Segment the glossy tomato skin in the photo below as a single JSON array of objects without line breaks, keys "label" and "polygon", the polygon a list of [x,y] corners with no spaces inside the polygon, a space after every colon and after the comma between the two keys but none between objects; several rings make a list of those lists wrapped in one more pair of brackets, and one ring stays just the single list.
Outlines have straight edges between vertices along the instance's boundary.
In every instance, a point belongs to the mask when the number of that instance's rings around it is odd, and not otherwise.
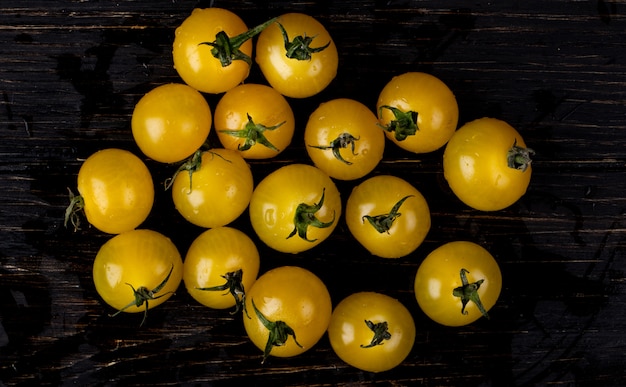
[{"label": "glossy tomato skin", "polygon": [[497,119],[485,117],[464,124],[455,134],[446,147],[443,158],[443,164],[444,176],[453,192],[462,202],[475,209],[485,211],[496,211],[509,207],[525,194],[530,183],[532,168],[529,162],[525,170],[508,166],[508,153],[514,145],[526,149],[526,145],[520,134],[514,128],[504,121]]},{"label": "glossy tomato skin", "polygon": [[196,90],[184,84],[171,83],[159,86],[146,93],[139,101],[134,109],[131,121],[133,137],[138,146],[145,155],[156,161],[164,163],[172,163],[181,161],[190,156],[204,144],[210,131],[212,122],[212,116],[210,108],[203,96]]},{"label": "glossy tomato skin", "polygon": [[479,300],[488,312],[496,303],[502,289],[502,276],[499,266],[491,254],[480,245],[467,241],[456,241],[447,243],[432,251],[419,266],[414,283],[415,296],[420,307],[427,316],[437,323],[448,326],[461,326],[471,324],[483,316],[476,303],[471,301],[466,304],[464,315],[461,298],[454,295],[454,290],[462,285],[461,270],[465,268],[468,284],[483,280],[478,289]]},{"label": "glossy tomato skin", "polygon": [[254,187],[252,173],[248,164],[236,151],[220,148],[214,148],[201,154],[201,162],[198,169],[190,173],[183,171],[177,174],[171,186],[173,202],[177,210],[186,220],[200,227],[211,228],[227,225],[239,217],[246,209],[250,201]]},{"label": "glossy tomato skin", "polygon": [[420,154],[432,152],[444,146],[456,130],[458,121],[458,106],[455,96],[445,83],[438,78],[429,74],[421,72],[408,72],[392,78],[384,87],[379,96],[377,104],[377,113],[381,126],[388,127],[396,118],[391,109],[384,107],[389,106],[406,113],[411,112],[417,113],[417,131],[401,140],[396,137],[398,131],[386,131],[387,138],[401,148],[411,152]]},{"label": "glossy tomato skin", "polygon": [[228,281],[223,277],[241,270],[241,289],[244,293],[251,288],[257,277],[259,271],[260,261],[259,253],[253,241],[246,234],[239,230],[231,227],[216,227],[203,232],[192,242],[185,257],[184,264],[183,280],[188,293],[201,304],[214,309],[224,309],[234,307],[237,302],[234,296],[229,293],[230,289],[201,290],[219,287]]},{"label": "glossy tomato skin", "polygon": [[[217,33],[224,31],[231,38],[246,32],[248,28],[241,18],[231,11],[214,7],[204,9],[196,7],[175,31],[175,38],[173,44],[173,55],[174,67],[185,83],[202,92],[215,94],[224,92],[243,82],[249,75],[250,65],[242,60],[234,60],[230,65],[223,67],[219,59],[215,58],[211,52],[212,46],[200,43],[215,42]],[[251,57],[253,45],[251,41],[247,41],[240,46],[240,51]]]},{"label": "glossy tomato skin", "polygon": [[[335,228],[341,215],[342,209],[340,194],[335,184],[328,175],[316,167],[304,164],[291,164],[279,168],[268,175],[258,184],[253,193],[250,201],[249,212],[252,227],[261,240],[270,247],[278,251],[288,253],[296,253],[311,249],[327,239]],[[313,217],[324,225],[322,226],[309,225],[305,230],[307,234],[303,235],[296,231],[295,219],[297,211],[302,204],[311,207],[320,207],[312,210]]]},{"label": "glossy tomato skin", "polygon": [[[178,287],[182,279],[183,265],[182,259],[176,247],[171,240],[162,234],[155,231],[144,229],[138,229],[119,234],[110,239],[99,249],[93,264],[93,280],[98,293],[106,303],[118,311],[123,309],[134,300],[133,290],[142,287],[153,290],[161,284],[171,271],[169,278],[163,287],[155,295],[160,297],[148,301],[148,307],[152,308],[161,304],[171,297]],[[132,305],[122,311],[132,313],[145,312],[145,304],[140,306]]]},{"label": "glossy tomato skin", "polygon": [[[411,352],[415,341],[416,329],[412,315],[406,307],[398,300],[386,295],[375,292],[358,292],[350,295],[342,300],[335,308],[332,314],[328,329],[328,336],[332,348],[339,358],[352,366],[365,371],[374,372],[381,372],[389,370],[401,364]],[[374,324],[387,324],[387,336],[375,339],[375,334],[366,322]]]},{"label": "glossy tomato skin", "polygon": [[[408,182],[398,177],[390,175],[377,175],[364,181],[354,188],[347,201],[345,215],[347,225],[352,235],[372,254],[384,258],[399,258],[410,254],[420,246],[429,232],[431,224],[430,210],[424,196]],[[391,227],[380,231],[366,218],[380,216],[387,215],[383,218],[392,220]],[[395,212],[393,208],[402,202]]]},{"label": "glossy tomato skin", "polygon": [[[216,132],[221,143],[225,148],[238,151],[245,159],[266,159],[274,157],[281,153],[291,142],[295,127],[295,119],[293,111],[288,101],[276,90],[266,85],[248,83],[237,86],[225,93],[219,101],[215,109],[214,122]],[[241,135],[248,125],[250,120],[257,126],[268,128],[261,131],[261,135],[266,139],[269,145],[264,144],[261,138],[257,139],[250,147],[246,146],[246,137],[239,137],[232,132],[237,131]]]},{"label": "glossy tomato skin", "polygon": [[110,148],[96,152],[86,159],[79,170],[77,190],[84,201],[84,212],[88,222],[101,231],[111,234],[117,234],[134,229],[144,222],[152,208],[154,200],[154,185],[150,172],[142,160],[129,151],[114,148]]},{"label": "glossy tomato skin", "polygon": [[385,141],[385,136],[378,124],[377,117],[371,110],[361,103],[352,99],[338,98],[321,104],[310,116],[307,122],[304,136],[307,153],[316,166],[334,178],[342,180],[352,180],[363,177],[372,171],[379,163],[383,156]]},{"label": "glossy tomato skin", "polygon": [[272,346],[269,355],[279,357],[290,357],[298,355],[310,349],[320,340],[327,330],[332,311],[332,304],[330,295],[326,286],[318,276],[306,269],[296,266],[280,266],[264,273],[255,282],[247,293],[246,300],[246,306],[249,316],[244,314],[243,319],[245,330],[251,341],[261,350],[265,350],[269,335],[269,331],[255,312],[255,306],[266,319],[272,322],[282,321],[292,329],[294,334],[286,338],[283,346]]},{"label": "glossy tomato skin", "polygon": [[288,57],[280,27],[275,23],[269,26],[259,34],[256,46],[256,61],[269,84],[283,95],[294,98],[305,98],[317,94],[327,87],[336,76],[338,65],[338,54],[336,46],[329,33],[319,21],[308,15],[300,13],[289,13],[279,16],[277,21],[284,27],[291,42],[296,36],[313,37],[310,48],[318,48],[330,44],[325,49],[311,54],[311,58],[307,60],[300,60]]}]

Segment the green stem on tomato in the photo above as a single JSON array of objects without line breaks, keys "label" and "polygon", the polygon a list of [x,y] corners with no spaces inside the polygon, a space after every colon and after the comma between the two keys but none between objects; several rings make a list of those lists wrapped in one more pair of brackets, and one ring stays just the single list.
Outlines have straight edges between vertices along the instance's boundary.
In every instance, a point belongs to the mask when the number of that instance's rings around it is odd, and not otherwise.
[{"label": "green stem on tomato", "polygon": [[297,36],[290,42],[287,32],[280,22],[276,22],[282,34],[287,57],[291,59],[295,59],[300,61],[305,60],[310,60],[313,53],[321,52],[330,45],[331,41],[327,42],[324,46],[313,48],[310,45],[315,37],[303,36]]},{"label": "green stem on tomato", "polygon": [[220,61],[222,67],[227,67],[235,60],[242,60],[251,66],[252,62],[250,56],[240,51],[240,47],[247,41],[261,32],[270,25],[276,21],[276,17],[269,20],[249,30],[234,37],[230,38],[224,30],[217,33],[215,41],[211,42],[202,42],[198,45],[207,45],[212,47],[211,52],[214,57]]},{"label": "green stem on tomato", "polygon": [[531,158],[535,153],[533,149],[521,147],[517,145],[517,139],[515,139],[513,145],[507,153],[507,163],[508,167],[519,170],[523,172],[530,166],[532,162]]},{"label": "green stem on tomato", "polygon": [[243,269],[239,269],[233,272],[229,272],[221,276],[227,281],[222,285],[215,286],[211,287],[195,288],[201,291],[219,291],[228,290],[230,294],[234,297],[236,303],[235,310],[230,314],[237,314],[242,308],[246,315],[248,314],[245,304],[245,291],[242,280],[243,276]]},{"label": "green stem on tomato", "polygon": [[279,152],[279,149],[277,148],[265,137],[264,133],[267,129],[271,131],[276,129],[283,125],[286,121],[284,121],[274,126],[268,127],[261,124],[255,124],[251,116],[247,114],[248,121],[243,129],[237,130],[220,130],[220,132],[239,138],[244,138],[245,140],[243,146],[239,145],[237,150],[244,151],[248,150],[253,146],[258,143],[274,151]]},{"label": "green stem on tomato", "polygon": [[[172,177],[166,179],[164,183],[165,188],[166,192],[173,184],[178,174],[184,171],[187,171],[189,175],[189,190],[188,194],[192,193],[192,181],[193,173],[197,172],[201,168],[202,164],[202,160],[203,154],[207,151],[199,149],[190,157],[186,161],[181,164]],[[228,162],[232,162],[226,159],[222,156],[216,153],[209,150],[212,156],[216,155]]]},{"label": "green stem on tomato", "polygon": [[390,212],[386,214],[376,215],[375,216],[365,215],[361,218],[364,223],[366,219],[380,234],[384,232],[388,233],[394,222],[397,217],[401,216],[399,210],[403,202],[414,195],[407,195],[398,201],[393,207]]},{"label": "green stem on tomato", "polygon": [[401,141],[405,140],[408,136],[415,135],[419,129],[417,123],[418,113],[413,111],[404,112],[396,107],[384,105],[379,107],[379,115],[383,109],[388,109],[393,113],[394,117],[387,126],[379,125],[387,132],[394,133],[395,140]]},{"label": "green stem on tomato", "polygon": [[274,346],[281,346],[285,345],[289,337],[292,336],[295,343],[298,347],[303,348],[297,341],[295,332],[289,325],[284,322],[279,320],[274,322],[269,320],[259,311],[252,298],[252,305],[256,315],[264,326],[269,332],[268,339],[264,351],[262,363],[268,358]]},{"label": "green stem on tomato", "polygon": [[467,315],[468,313],[465,308],[469,301],[472,301],[477,307],[481,313],[485,318],[489,319],[489,316],[480,299],[478,294],[478,290],[481,285],[484,281],[484,279],[481,279],[473,283],[469,283],[465,274],[470,272],[463,268],[460,271],[460,275],[462,283],[462,286],[458,287],[453,290],[453,295],[457,297],[461,298],[462,305],[461,314]]},{"label": "green stem on tomato", "polygon": [[324,188],[319,202],[312,205],[301,203],[297,206],[294,217],[294,230],[288,235],[286,239],[290,238],[297,234],[300,238],[312,243],[318,239],[308,239],[307,232],[309,226],[319,228],[326,228],[332,225],[335,220],[335,214],[333,211],[333,218],[328,222],[323,222],[318,219],[315,214],[322,208],[324,202],[325,192],[325,188]]},{"label": "green stem on tomato", "polygon": [[336,139],[332,140],[328,146],[320,145],[307,145],[310,147],[319,149],[324,150],[331,149],[335,158],[341,162],[345,163],[346,165],[350,165],[353,163],[344,159],[341,154],[340,150],[349,146],[351,146],[351,150],[353,155],[358,155],[355,152],[355,144],[359,139],[349,133],[345,132],[339,135]]},{"label": "green stem on tomato", "polygon": [[360,345],[361,348],[370,348],[375,346],[384,344],[382,340],[387,340],[391,339],[392,335],[388,330],[388,323],[385,321],[378,323],[374,323],[369,320],[365,320],[365,323],[369,329],[373,331],[374,335],[371,341],[368,345]]},{"label": "green stem on tomato", "polygon": [[68,188],[70,203],[66,209],[64,219],[64,227],[68,228],[67,227],[68,222],[70,222],[74,228],[74,232],[80,229],[80,218],[78,213],[84,209],[85,202],[83,197],[79,195],[74,195],[74,193]]}]

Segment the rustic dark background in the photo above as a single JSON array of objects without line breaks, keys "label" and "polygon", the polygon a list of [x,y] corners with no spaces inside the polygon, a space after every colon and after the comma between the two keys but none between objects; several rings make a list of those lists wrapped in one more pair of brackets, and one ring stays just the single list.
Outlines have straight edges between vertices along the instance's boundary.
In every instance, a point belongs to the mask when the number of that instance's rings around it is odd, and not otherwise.
[{"label": "rustic dark background", "polygon": [[[606,0],[446,1],[222,1],[202,2],[181,0],[133,1],[83,1],[3,0],[0,6],[0,374],[0,385],[297,385],[532,386],[626,386],[625,210],[626,206],[626,2]],[[301,135],[307,117],[320,102],[337,97],[355,98],[374,109],[378,92],[391,77],[406,71],[426,71],[441,78],[455,92],[460,108],[460,123],[484,116],[502,118],[517,128],[536,153],[533,178],[527,195],[511,208],[491,214],[468,209],[453,197],[442,176],[440,151],[418,157],[388,145],[384,160],[374,173],[391,173],[405,178],[421,190],[431,205],[433,225],[425,243],[412,255],[395,261],[372,258],[351,239],[343,223],[331,238],[313,250],[294,256],[274,253],[260,243],[263,271],[282,264],[297,264],[315,271],[327,284],[335,303],[353,291],[376,290],[400,299],[412,312],[419,330],[413,352],[399,368],[380,374],[361,372],[342,363],[333,353],[326,338],[302,356],[287,359],[271,358],[262,366],[260,352],[250,343],[238,318],[200,306],[181,289],[174,297],[150,313],[146,326],[139,328],[139,315],[107,316],[112,311],[98,298],[90,276],[92,259],[108,237],[90,227],[76,233],[61,226],[69,187],[74,187],[81,161],[99,148],[118,146],[139,153],[130,135],[130,115],[141,95],[159,84],[180,81],[172,67],[171,48],[174,30],[194,8],[214,5],[234,10],[251,26],[288,11],[304,12],[318,18],[331,32],[341,53],[339,74],[331,86],[317,97],[292,101],[300,129],[292,146],[272,162],[251,162],[256,181],[273,169],[293,161],[308,162]],[[412,282],[420,260],[436,246],[454,239],[472,240],[488,248],[501,264],[505,286],[491,318],[462,328],[446,328],[429,321],[420,311],[412,293]],[[183,253],[201,230],[185,223],[173,208],[169,194],[158,191],[155,208],[144,226],[168,234]],[[146,160],[158,184],[172,173],[173,168]],[[254,236],[244,214],[234,225]],[[345,201],[354,183],[338,183]],[[255,67],[248,81],[265,82]],[[206,96],[213,109],[220,96]]]}]

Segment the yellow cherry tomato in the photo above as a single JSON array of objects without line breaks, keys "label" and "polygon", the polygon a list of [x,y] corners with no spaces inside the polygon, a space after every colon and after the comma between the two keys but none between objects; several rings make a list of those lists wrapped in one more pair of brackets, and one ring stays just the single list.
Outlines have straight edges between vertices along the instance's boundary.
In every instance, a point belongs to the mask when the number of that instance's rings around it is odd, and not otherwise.
[{"label": "yellow cherry tomato", "polygon": [[531,157],[534,153],[532,149],[527,148],[523,138],[512,126],[501,120],[485,117],[465,124],[456,132],[446,147],[443,157],[443,166],[444,176],[453,192],[462,202],[475,209],[485,211],[495,211],[503,209],[512,205],[524,195],[529,185],[532,172]]},{"label": "yellow cherry tomato", "polygon": [[177,248],[169,238],[155,231],[142,229],[138,229],[122,233],[113,237],[100,248],[93,263],[93,280],[97,291],[104,301],[119,312],[135,313],[144,312],[142,323],[145,322],[148,310],[161,304],[171,297],[177,289],[182,279],[183,263]]},{"label": "yellow cherry tomato", "polygon": [[499,266],[491,254],[484,248],[472,242],[466,241],[453,241],[445,244],[432,251],[419,266],[414,283],[415,296],[420,307],[425,314],[437,323],[448,326],[461,326],[473,323],[482,316],[488,317],[488,312],[496,303],[502,289],[502,278]]},{"label": "yellow cherry tomato", "polygon": [[259,271],[260,261],[259,253],[253,241],[244,233],[237,229],[229,227],[216,227],[203,232],[192,242],[185,257],[184,264],[183,280],[188,293],[201,304],[214,309],[223,309],[236,306],[234,313],[238,312],[244,305],[246,291],[250,289],[257,277]]},{"label": "yellow cherry tomato", "polygon": [[133,138],[143,153],[150,158],[156,161],[166,163],[174,163],[185,159],[190,156],[204,144],[211,129],[212,117],[208,103],[198,91],[184,84],[166,84],[154,88],[142,97],[134,109],[131,121]]},{"label": "yellow cherry tomato", "polygon": [[365,176],[375,168],[383,157],[385,142],[385,136],[378,124],[377,117],[371,110],[361,103],[351,99],[340,98],[323,103],[310,115],[305,129],[304,138],[307,152],[314,164],[333,178],[344,180],[353,180]]},{"label": "yellow cherry tomato", "polygon": [[248,336],[255,346],[264,351],[263,362],[270,356],[283,357],[292,357],[308,351],[322,338],[328,327],[332,311],[332,304],[330,295],[326,286],[318,276],[306,269],[295,266],[280,266],[265,273],[258,278],[247,293],[246,300],[246,309],[249,314],[243,316],[244,327]]},{"label": "yellow cherry tomato", "polygon": [[387,138],[403,149],[415,153],[426,153],[434,151],[444,146],[451,137],[456,129],[459,115],[457,102],[453,93],[444,82],[432,75],[420,72],[409,72],[394,77],[385,85],[379,96],[377,104],[377,112],[380,123],[385,129]]},{"label": "yellow cherry tomato", "polygon": [[214,148],[208,151],[198,151],[189,161],[179,168],[171,184],[173,202],[179,213],[186,219],[197,226],[209,228],[227,225],[239,217],[246,209],[250,201],[254,186],[252,173],[248,164],[236,151],[225,149]]},{"label": "yellow cherry tomato", "polygon": [[397,258],[405,256],[417,249],[423,242],[430,229],[431,219],[428,205],[422,194],[408,182],[398,177],[389,175],[377,175],[366,180],[354,188],[347,201],[345,215],[347,225],[351,233],[370,253],[383,258]]},{"label": "yellow cherry tomato", "polygon": [[287,100],[273,88],[265,85],[248,83],[237,86],[225,93],[219,101],[215,109],[214,122],[216,132],[220,141],[225,148],[238,151],[245,159],[265,159],[274,157],[281,153],[291,142],[295,127],[295,119],[294,114]]},{"label": "yellow cherry tomato", "polygon": [[332,314],[328,329],[328,335],[332,349],[343,361],[359,369],[371,372],[380,372],[390,370],[403,362],[412,350],[415,341],[416,331],[414,320],[408,309],[399,301],[389,296],[374,292],[358,292],[350,295],[341,301],[335,308]]},{"label": "yellow cherry tomato", "polygon": [[317,94],[327,87],[336,76],[338,65],[338,53],[334,42],[328,32],[321,23],[311,16],[300,13],[288,13],[278,17],[277,22],[270,25],[260,33],[256,46],[256,61],[269,84],[283,95],[294,98],[305,98]]},{"label": "yellow cherry tomato", "polygon": [[77,185],[78,195],[74,196],[70,191],[71,202],[66,211],[65,223],[71,222],[77,230],[80,223],[79,211],[84,210],[84,214],[88,222],[99,230],[111,234],[117,234],[134,229],[144,222],[152,208],[154,200],[154,187],[152,177],[147,167],[139,158],[129,151],[114,148],[110,148],[95,152],[85,160],[79,171]]}]

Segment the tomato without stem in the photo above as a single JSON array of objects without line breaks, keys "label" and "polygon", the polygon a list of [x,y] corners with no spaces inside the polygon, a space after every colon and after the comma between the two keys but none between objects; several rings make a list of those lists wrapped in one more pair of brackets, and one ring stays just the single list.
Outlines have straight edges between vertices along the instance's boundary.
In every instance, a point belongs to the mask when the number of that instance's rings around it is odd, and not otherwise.
[{"label": "tomato without stem", "polygon": [[458,106],[454,95],[445,83],[432,75],[420,72],[409,72],[394,77],[385,85],[379,96],[377,104],[377,112],[380,123],[384,128],[387,138],[403,149],[416,153],[426,153],[434,151],[445,145],[456,129],[458,121]]},{"label": "tomato without stem", "polygon": [[152,177],[147,167],[139,158],[129,151],[113,148],[97,151],[86,159],[79,170],[77,184],[78,193],[76,197],[70,190],[70,202],[65,215],[65,226],[70,221],[77,230],[80,225],[79,211],[84,210],[84,214],[88,222],[101,231],[112,234],[117,234],[134,229],[140,225],[148,216],[152,208],[154,200],[154,187]]},{"label": "tomato without stem", "polygon": [[180,161],[190,156],[204,144],[211,129],[212,117],[210,108],[203,96],[196,90],[184,84],[166,84],[154,88],[142,97],[135,107],[132,116],[131,122],[133,138],[142,152],[153,160],[165,163],[172,163]]},{"label": "tomato without stem", "polygon": [[327,87],[336,76],[338,65],[338,54],[336,46],[329,33],[319,21],[309,15],[298,13],[288,13],[278,17],[277,22],[270,25],[260,33],[256,46],[256,61],[269,84],[285,96],[296,98],[304,98],[317,94]]},{"label": "tomato without stem", "polygon": [[488,317],[488,312],[496,303],[502,289],[502,278],[499,266],[493,257],[486,249],[472,242],[464,241],[455,241],[444,244],[430,253],[419,266],[415,279],[414,286],[415,296],[420,307],[426,315],[436,322],[448,326],[463,326],[474,322],[482,316]]},{"label": "tomato without stem", "polygon": [[295,127],[295,119],[294,114],[287,100],[273,88],[265,85],[247,83],[235,87],[224,94],[216,106],[214,118],[214,124],[219,140],[225,148],[238,151],[245,159],[265,159],[274,157],[281,153],[291,142]]},{"label": "tomato without stem", "polygon": [[375,168],[383,157],[385,142],[385,135],[378,125],[378,121],[374,113],[361,103],[351,99],[340,98],[323,103],[310,115],[305,130],[304,137],[307,153],[316,166],[334,178],[342,180],[353,180],[365,176]]},{"label": "tomato without stem", "polygon": [[377,175],[366,180],[354,188],[347,201],[345,215],[347,225],[351,233],[368,251],[377,256],[385,258],[399,258],[409,254],[419,247],[430,230],[431,220],[428,204],[422,194],[408,182],[398,177],[389,175]]},{"label": "tomato without stem", "polygon": [[529,185],[532,173],[531,162],[531,157],[534,153],[532,149],[527,148],[523,138],[512,126],[501,120],[485,117],[465,124],[456,132],[446,147],[443,157],[443,166],[444,176],[455,195],[463,202],[472,208],[484,211],[496,211],[506,208],[518,201],[525,193]]},{"label": "tomato without stem", "polygon": [[246,291],[250,289],[257,277],[259,271],[260,259],[258,251],[253,241],[244,233],[237,229],[229,227],[216,227],[203,232],[192,242],[185,256],[183,278],[188,293],[201,304],[214,309],[223,309],[235,306],[235,314],[244,306]]},{"label": "tomato without stem", "polygon": [[340,193],[331,178],[321,170],[313,166],[302,164],[291,164],[280,168],[271,173],[260,182],[255,189],[250,200],[249,213],[252,227],[261,240],[270,247],[280,252],[297,253],[313,248],[326,239],[336,227],[342,211]]},{"label": "tomato without stem", "polygon": [[249,75],[253,45],[250,39],[275,20],[269,21],[249,30],[241,18],[229,10],[214,7],[205,9],[195,8],[191,13],[176,30],[173,45],[173,55],[174,67],[185,83],[200,91],[208,93],[222,93],[234,87],[244,81]]},{"label": "tomato without stem", "polygon": [[331,298],[327,288],[320,278],[307,269],[295,266],[282,266],[273,269],[260,276],[247,293],[246,306],[250,316],[243,316],[245,330],[251,341],[264,352],[263,361],[269,356],[284,357],[290,357],[298,355],[312,348],[321,338],[327,330],[332,311]]},{"label": "tomato without stem", "polygon": [[183,263],[177,248],[169,238],[155,231],[142,229],[122,233],[109,240],[99,249],[93,264],[93,280],[98,293],[106,303],[118,311],[115,315],[121,312],[136,313],[143,312],[144,316],[141,325],[145,322],[148,310],[161,304],[171,297],[178,287],[182,279]]},{"label": "tomato without stem", "polygon": [[409,354],[413,347],[416,334],[415,324],[410,312],[401,302],[384,294],[372,292],[359,292],[351,295],[342,300],[335,308],[332,314],[328,329],[328,336],[333,350],[341,359],[352,366],[366,371],[375,372],[387,371],[401,364]]},{"label": "tomato without stem", "polygon": [[236,219],[244,212],[248,205],[254,188],[252,173],[249,166],[238,152],[226,149],[214,148],[207,151],[199,151],[188,161],[179,168],[171,182],[170,180],[173,201],[176,208],[181,215],[190,222],[198,226],[209,228],[227,225]]}]

